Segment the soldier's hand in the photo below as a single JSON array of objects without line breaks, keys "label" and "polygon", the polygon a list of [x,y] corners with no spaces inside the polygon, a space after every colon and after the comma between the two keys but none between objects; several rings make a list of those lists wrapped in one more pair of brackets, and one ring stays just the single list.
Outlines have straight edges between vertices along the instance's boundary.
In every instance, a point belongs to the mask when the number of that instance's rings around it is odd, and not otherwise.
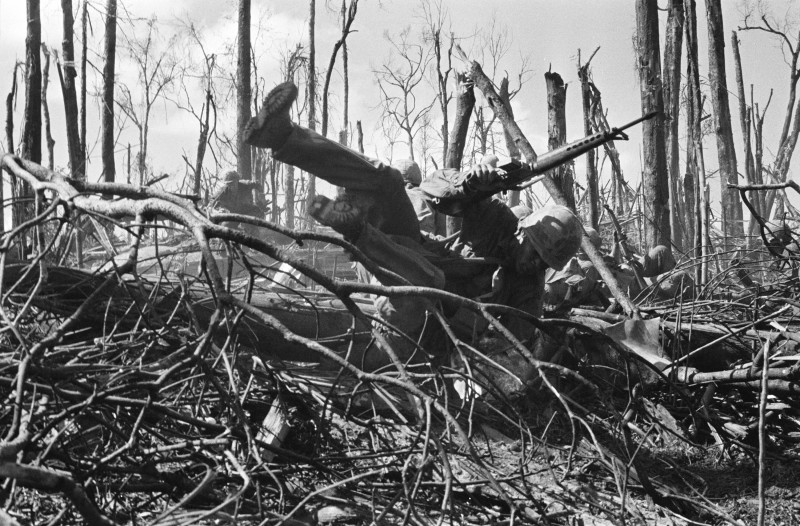
[{"label": "soldier's hand", "polygon": [[466,174],[466,182],[472,186],[477,186],[477,187],[490,185],[496,181],[498,177],[497,170],[492,166],[488,164],[479,164],[473,166]]}]

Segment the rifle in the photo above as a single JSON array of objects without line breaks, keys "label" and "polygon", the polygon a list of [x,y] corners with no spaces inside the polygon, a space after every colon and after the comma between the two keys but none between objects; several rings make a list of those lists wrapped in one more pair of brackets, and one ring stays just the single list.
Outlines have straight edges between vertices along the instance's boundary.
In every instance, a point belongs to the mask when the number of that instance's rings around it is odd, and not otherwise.
[{"label": "rifle", "polygon": [[529,164],[514,160],[497,168],[498,177],[489,185],[479,185],[469,179],[468,172],[446,175],[439,171],[440,177],[435,176],[422,182],[419,187],[429,198],[433,207],[438,211],[450,215],[460,216],[465,204],[477,202],[498,193],[510,190],[519,190],[534,183],[529,180],[562,165],[607,142],[614,140],[629,140],[625,130],[657,115],[659,112],[651,112],[620,127],[615,127],[608,131],[602,131],[547,152],[538,157],[536,161]]}]

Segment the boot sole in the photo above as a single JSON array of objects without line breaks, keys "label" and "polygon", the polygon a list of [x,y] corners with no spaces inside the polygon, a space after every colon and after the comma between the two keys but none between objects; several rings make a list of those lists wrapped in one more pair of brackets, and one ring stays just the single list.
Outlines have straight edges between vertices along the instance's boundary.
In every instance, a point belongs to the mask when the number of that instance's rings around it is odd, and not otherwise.
[{"label": "boot sole", "polygon": [[271,90],[265,98],[263,105],[255,117],[251,118],[245,126],[244,135],[244,140],[249,144],[258,146],[259,141],[257,136],[268,120],[288,110],[297,98],[298,92],[298,88],[291,82],[284,82]]}]

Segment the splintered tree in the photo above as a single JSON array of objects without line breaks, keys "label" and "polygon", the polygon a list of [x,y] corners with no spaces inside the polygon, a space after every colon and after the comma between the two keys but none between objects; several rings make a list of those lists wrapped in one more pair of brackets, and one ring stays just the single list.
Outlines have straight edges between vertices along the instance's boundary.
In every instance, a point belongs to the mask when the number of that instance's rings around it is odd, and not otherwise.
[{"label": "splintered tree", "polygon": [[644,240],[647,247],[670,244],[670,231],[667,174],[663,118],[663,96],[661,80],[660,52],[658,22],[658,6],[656,0],[636,0],[636,33],[635,46],[640,84],[642,114],[657,112],[657,116],[642,123],[643,137],[643,172],[642,177],[644,212]]},{"label": "splintered tree", "polygon": [[[456,76],[456,108],[452,130],[450,135],[445,167],[460,170],[472,113],[476,101],[473,82],[465,73],[458,72]],[[460,217],[446,216],[446,236],[454,235],[461,227]]]},{"label": "splintered tree", "polygon": [[250,0],[239,0],[238,10],[236,94],[237,106],[236,149],[237,155],[237,171],[241,179],[251,179],[251,147],[244,141],[243,134],[244,129],[251,116],[250,110],[251,92],[251,69],[250,50],[251,42],[250,33],[251,5]]},{"label": "splintered tree", "polygon": [[117,0],[107,0],[104,46],[105,63],[103,69],[103,82],[101,140],[102,173],[106,182],[115,182],[116,172],[114,154],[114,94],[116,59],[117,5]]},{"label": "splintered tree", "polygon": [[[41,161],[42,118],[41,107],[41,91],[42,85],[40,48],[41,50],[41,29],[39,0],[26,0],[27,21],[26,50],[26,61],[25,76],[26,82],[25,105],[20,145],[20,156],[38,163]],[[13,226],[18,226],[24,223],[32,213],[32,208],[26,204],[31,195],[30,188],[24,183],[15,179],[14,186],[12,190],[16,198],[20,200],[13,208]],[[20,256],[24,258],[27,254],[25,243],[20,243]]]},{"label": "splintered tree", "polygon": [[[558,73],[550,71],[544,74],[547,87],[548,127],[548,150],[554,150],[566,143],[566,97],[567,87]],[[574,178],[570,169],[569,162],[565,165],[562,165],[551,171],[550,175],[560,188],[565,197],[570,208],[575,209],[574,188]]]},{"label": "splintered tree", "polygon": [[59,79],[64,102],[67,142],[70,170],[74,178],[84,178],[84,163],[82,153],[83,148],[81,143],[78,126],[80,122],[75,81],[77,74],[74,51],[73,36],[74,17],[72,12],[73,6],[72,0],[61,0],[63,28],[62,53],[63,62],[59,61],[58,66]]},{"label": "splintered tree", "polygon": [[[599,210],[600,206],[599,177],[597,172],[596,157],[596,153],[593,148],[586,153],[586,174],[589,212],[589,223],[593,228],[598,229],[600,216]],[[584,135],[588,136],[592,134],[592,101],[592,88],[590,80],[590,64],[593,57],[594,53],[590,57],[586,64],[580,65],[580,52],[579,59],[578,74],[581,84],[582,103],[584,122]]]},{"label": "splintered tree", "polygon": [[[774,160],[771,164],[763,167],[764,182],[779,183],[786,182],[789,168],[800,134],[800,103],[797,96],[798,81],[800,81],[800,38],[797,26],[789,23],[789,17],[782,22],[780,18],[774,16],[767,10],[768,4],[747,2],[746,6],[748,10],[741,30],[764,32],[780,42],[781,50],[789,67],[788,76],[788,100],[777,145],[771,149],[776,152]],[[784,190],[770,191],[765,200],[762,213],[776,219],[781,219]],[[760,174],[762,170],[758,167],[762,164],[761,152],[755,151],[755,172]],[[762,118],[769,101],[763,111],[754,118],[754,122]],[[757,125],[753,133],[759,132]],[[759,113],[754,105],[753,112]],[[759,147],[758,140],[755,148]]]},{"label": "splintered tree", "polygon": [[723,231],[726,237],[731,236],[735,239],[741,239],[744,233],[742,219],[742,204],[738,191],[727,186],[739,184],[736,159],[736,150],[733,140],[724,54],[725,41],[720,0],[706,0],[709,44],[709,80],[716,137],[720,176],[723,216]]},{"label": "splintered tree", "polygon": [[684,217],[680,162],[679,131],[679,116],[681,100],[681,59],[683,39],[684,13],[683,0],[669,0],[663,64],[664,114],[665,123],[667,164],[669,183],[669,189],[671,235],[672,242],[679,248],[683,250],[683,223]]}]

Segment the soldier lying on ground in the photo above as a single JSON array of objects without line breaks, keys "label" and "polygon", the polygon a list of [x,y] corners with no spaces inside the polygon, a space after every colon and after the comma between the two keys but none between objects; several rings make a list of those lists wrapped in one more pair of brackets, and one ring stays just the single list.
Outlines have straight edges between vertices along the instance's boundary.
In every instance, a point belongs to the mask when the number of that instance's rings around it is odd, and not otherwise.
[{"label": "soldier lying on ground", "polygon": [[[692,298],[694,291],[694,281],[690,273],[685,270],[675,270],[676,262],[671,250],[663,245],[658,245],[649,250],[647,254],[635,256],[627,264],[623,260],[622,253],[617,242],[613,254],[621,269],[617,275],[621,287],[628,292],[629,296],[633,299],[644,297],[652,288],[656,299],[673,299]],[[632,269],[632,265],[636,265],[647,287],[646,289],[639,285]]]}]

